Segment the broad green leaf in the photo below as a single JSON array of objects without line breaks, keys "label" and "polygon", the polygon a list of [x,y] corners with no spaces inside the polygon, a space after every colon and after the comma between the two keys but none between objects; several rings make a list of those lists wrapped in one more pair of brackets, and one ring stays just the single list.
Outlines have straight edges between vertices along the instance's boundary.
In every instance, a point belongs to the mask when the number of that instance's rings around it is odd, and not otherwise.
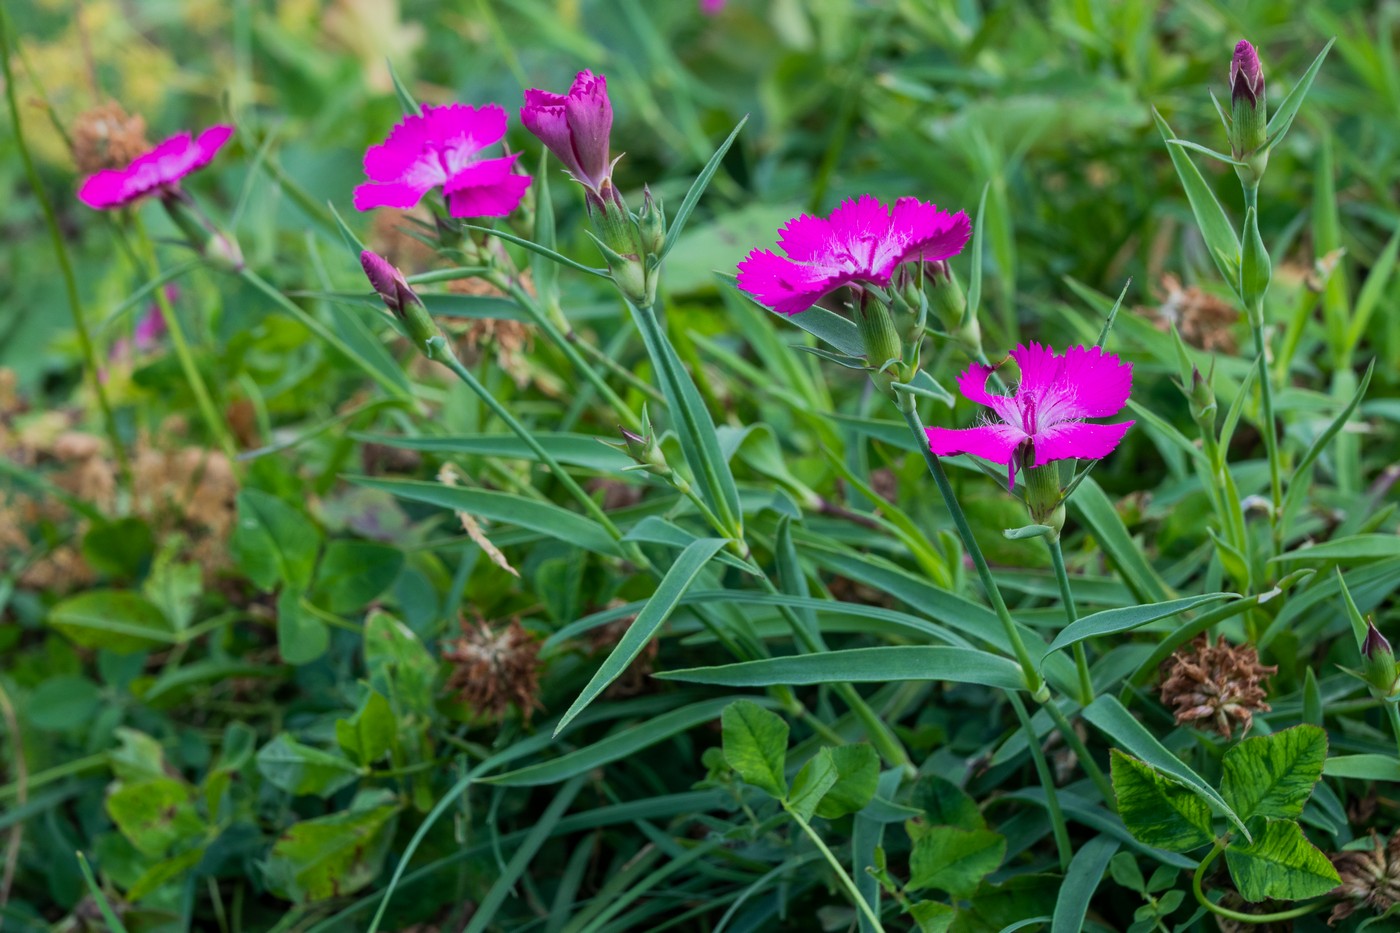
[{"label": "broad green leaf", "polygon": [[871,745],[862,743],[834,747],[829,750],[838,775],[837,781],[821,799],[815,814],[826,819],[833,819],[862,810],[873,798],[877,790],[880,773],[879,755]]},{"label": "broad green leaf", "polygon": [[370,808],[353,809],[295,823],[274,844],[265,867],[269,885],[281,895],[298,903],[325,901],[357,891],[373,882],[380,872],[393,838],[393,830],[400,807],[392,802]]},{"label": "broad green leaf", "polygon": [[381,694],[371,689],[366,696],[364,701],[353,717],[336,721],[335,728],[337,742],[340,747],[362,765],[370,765],[382,757],[394,746],[398,727],[395,715],[387,699]]},{"label": "broad green leaf", "polygon": [[668,671],[654,675],[662,679],[736,687],[854,683],[882,683],[894,681],[944,681],[975,684],[1013,690],[1025,690],[1024,675],[1014,662],[977,649],[947,646],[883,646],[829,651],[824,653],[773,658],[715,666]]},{"label": "broad green leaf", "polygon": [[535,786],[562,782],[575,776],[625,758],[681,733],[713,720],[734,698],[718,698],[695,703],[651,718],[639,724],[618,730],[594,744],[540,763],[490,777],[479,778],[480,783],[507,786]]},{"label": "broad green leaf", "polygon": [[116,520],[93,524],[83,536],[81,543],[82,556],[92,568],[110,577],[136,579],[153,556],[155,542],[150,526],[139,517],[130,516]]},{"label": "broad green leaf", "polygon": [[1238,594],[1220,592],[1167,601],[1155,604],[1104,610],[1081,618],[1065,627],[1054,640],[1046,651],[1046,655],[1092,637],[1127,631],[1192,609],[1205,603],[1226,598],[1238,598]]},{"label": "broad green leaf", "polygon": [[1141,761],[1111,749],[1111,776],[1120,816],[1132,835],[1143,843],[1172,851],[1184,852],[1212,842],[1211,815],[1208,805],[1194,793],[1162,775]]},{"label": "broad green leaf", "polygon": [[1326,855],[1309,842],[1298,824],[1291,820],[1268,820],[1259,838],[1249,845],[1232,845],[1226,849],[1225,855],[1231,877],[1240,893],[1247,901],[1256,902],[1267,899],[1298,900],[1325,895],[1340,884],[1340,878]]},{"label": "broad green leaf", "polygon": [[126,890],[125,895],[128,901],[138,902],[173,881],[182,877],[202,861],[206,852],[206,846],[201,846],[186,851],[156,864],[147,870]]},{"label": "broad green leaf", "polygon": [[910,858],[910,878],[905,890],[910,892],[931,888],[945,891],[956,897],[968,897],[976,891],[983,878],[1000,867],[1006,852],[1006,838],[999,834],[985,829],[967,830],[949,826],[937,826],[929,829],[916,842]]},{"label": "broad green leaf", "polygon": [[1245,739],[1226,752],[1223,761],[1222,795],[1244,821],[1258,816],[1291,820],[1299,816],[1322,774],[1328,748],[1327,734],[1322,728],[1309,725],[1300,725],[1269,735]]},{"label": "broad green leaf", "polygon": [[357,476],[348,478],[351,483],[389,492],[401,498],[427,503],[493,521],[507,523],[531,530],[552,539],[575,545],[598,553],[614,556],[619,554],[616,543],[604,528],[591,519],[548,502],[498,491],[449,486],[435,482],[377,479]]},{"label": "broad green leaf", "polygon": [[625,671],[668,618],[681,598],[708,562],[726,543],[724,539],[704,538],[688,545],[665,575],[655,591],[586,686],[560,720],[554,731],[556,736],[619,676]]},{"label": "broad green leaf", "polygon": [[91,727],[91,718],[101,703],[101,692],[98,686],[90,680],[79,675],[61,674],[46,679],[36,687],[23,707],[28,722],[38,730],[49,732],[62,732]]},{"label": "broad green leaf", "polygon": [[924,812],[924,821],[930,825],[949,825],[965,829],[987,829],[987,824],[975,800],[957,785],[947,779],[935,774],[926,774],[919,777],[913,789],[910,803]]},{"label": "broad green leaf", "polygon": [[1100,883],[1110,860],[1118,849],[1120,842],[1105,834],[1092,839],[1076,851],[1070,863],[1056,906],[1051,927],[1051,933],[1081,933],[1091,900]]},{"label": "broad green leaf", "polygon": [[835,786],[839,777],[837,767],[832,755],[832,749],[823,747],[799,770],[792,783],[786,804],[787,808],[805,822],[810,821],[823,797]]},{"label": "broad green leaf", "polygon": [[919,933],[947,933],[957,916],[957,910],[952,906],[936,901],[918,901],[909,905],[907,911],[915,920],[918,925]]},{"label": "broad green leaf", "polygon": [[108,650],[121,654],[129,654],[175,643],[178,638],[166,616],[158,607],[137,593],[117,590],[90,590],[60,602],[50,610],[47,619],[49,625],[83,648]]},{"label": "broad green leaf", "polygon": [[162,776],[132,783],[122,783],[106,797],[106,811],[121,832],[141,853],[162,859],[174,845],[184,840],[199,838],[203,832],[203,825],[194,808],[193,789],[182,781],[169,777]]},{"label": "broad green leaf", "polygon": [[1167,749],[1111,695],[1102,695],[1083,710],[1083,717],[1132,754],[1153,768],[1191,789],[1211,803],[1249,840],[1250,835],[1242,820],[1215,790]]},{"label": "broad green leaf", "polygon": [[256,754],[257,770],[274,786],[293,795],[314,795],[326,798],[359,778],[360,770],[354,763],[342,756],[301,744],[284,732],[275,737]]},{"label": "broad green leaf", "polygon": [[257,489],[243,489],[237,495],[237,522],[230,543],[231,552],[245,575],[264,591],[275,589],[279,581],[289,589],[301,591],[309,584],[321,541],[321,534],[310,519],[275,496]]},{"label": "broad green leaf", "polygon": [[329,543],[317,568],[311,599],[333,613],[344,614],[360,610],[393,584],[405,562],[403,552],[390,546],[368,541],[337,539]]},{"label": "broad green leaf", "polygon": [[108,753],[109,764],[117,780],[124,783],[134,783],[154,778],[167,776],[167,767],[162,746],[156,739],[142,732],[126,727],[117,727],[116,733],[120,746]]},{"label": "broad green leaf", "polygon": [[363,635],[365,663],[371,688],[387,697],[401,717],[415,717],[421,725],[431,716],[434,705],[434,685],[438,675],[438,664],[411,629],[389,614],[381,611],[372,611],[367,618]]},{"label": "broad green leaf", "polygon": [[279,652],[284,662],[293,665],[307,664],[321,657],[329,646],[329,630],[325,622],[302,606],[302,594],[297,590],[288,588],[282,591],[277,598],[277,631]]},{"label": "broad green leaf", "polygon": [[785,768],[789,727],[782,717],[747,700],[739,700],[727,706],[722,713],[722,746],[725,761],[744,781],[779,799],[787,796]]}]

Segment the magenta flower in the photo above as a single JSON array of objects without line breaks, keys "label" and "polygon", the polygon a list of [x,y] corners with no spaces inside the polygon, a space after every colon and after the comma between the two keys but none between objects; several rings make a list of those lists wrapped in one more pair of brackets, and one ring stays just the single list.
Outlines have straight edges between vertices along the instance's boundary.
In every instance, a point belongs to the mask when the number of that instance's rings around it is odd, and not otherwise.
[{"label": "magenta flower", "polygon": [[613,115],[604,76],[585,70],[578,73],[566,96],[537,89],[527,89],[524,94],[525,105],[520,112],[521,121],[563,164],[575,179],[596,194],[601,194],[603,182],[610,179],[612,164],[610,157],[610,133]]},{"label": "magenta flower", "polygon": [[879,286],[889,285],[895,269],[905,262],[945,260],[959,253],[971,235],[971,224],[964,211],[953,215],[911,197],[897,199],[892,212],[870,194],[843,202],[827,219],[803,215],[788,222],[782,229],[778,244],[789,258],[781,257],[768,250],[753,250],[738,266],[737,286],[779,313],[791,315],[807,310],[828,293],[843,285],[865,282]]},{"label": "magenta flower", "polygon": [[722,12],[726,4],[726,0],[699,0],[700,11],[704,14],[710,16],[714,16]]},{"label": "magenta flower", "polygon": [[1009,354],[1021,371],[1021,380],[1012,397],[989,394],[984,386],[994,367],[974,362],[958,379],[959,388],[968,399],[991,408],[996,417],[983,425],[965,429],[926,428],[931,452],[938,456],[970,454],[1008,466],[1008,486],[1014,485],[1016,470],[1066,459],[1101,459],[1114,450],[1133,422],[1091,425],[1082,419],[1108,417],[1118,413],[1127,402],[1131,389],[1132,366],[1097,347],[1071,346],[1061,357],[1051,348],[1034,342],[1019,346]]},{"label": "magenta flower", "polygon": [[112,209],[127,206],[145,195],[155,193],[173,193],[182,178],[209,163],[233,133],[233,127],[225,125],[217,125],[206,129],[196,140],[188,133],[181,133],[162,142],[133,161],[125,169],[106,169],[88,177],[78,191],[78,199],[93,209]]},{"label": "magenta flower", "polygon": [[1265,94],[1264,78],[1261,64],[1255,49],[1247,40],[1242,40],[1236,44],[1229,71],[1229,80],[1233,101],[1246,100],[1250,106],[1255,106]]},{"label": "magenta flower", "polygon": [[480,158],[481,151],[504,138],[508,118],[503,108],[491,103],[480,108],[459,104],[443,106],[423,105],[421,115],[408,115],[396,125],[383,143],[370,147],[364,155],[364,169],[371,182],[355,188],[354,206],[363,212],[377,207],[413,208],[430,189],[442,186],[452,217],[499,217],[509,215],[519,204],[532,179],[512,171],[519,153],[496,158]]}]

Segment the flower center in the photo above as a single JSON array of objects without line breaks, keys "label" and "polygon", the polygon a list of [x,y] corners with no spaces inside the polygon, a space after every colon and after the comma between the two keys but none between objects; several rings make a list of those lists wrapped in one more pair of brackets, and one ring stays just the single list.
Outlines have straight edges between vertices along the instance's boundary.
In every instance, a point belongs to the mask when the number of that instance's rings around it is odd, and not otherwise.
[{"label": "flower center", "polygon": [[1028,435],[1035,435],[1037,431],[1037,408],[1034,396],[1028,396],[1021,402],[1022,430]]}]

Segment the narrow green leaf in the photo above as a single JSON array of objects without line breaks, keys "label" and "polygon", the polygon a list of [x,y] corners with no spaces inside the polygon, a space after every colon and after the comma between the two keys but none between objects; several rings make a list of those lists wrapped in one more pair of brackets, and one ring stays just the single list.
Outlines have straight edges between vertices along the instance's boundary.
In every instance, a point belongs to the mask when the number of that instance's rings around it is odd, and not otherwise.
[{"label": "narrow green leaf", "polygon": [[1000,866],[1006,854],[1006,837],[985,829],[967,830],[949,826],[931,827],[917,840],[910,858],[910,878],[905,890],[910,892],[931,888],[945,891],[956,897],[969,897],[976,891],[982,880]]},{"label": "narrow green leaf", "polygon": [[1170,139],[1166,141],[1169,146],[1180,146],[1195,151],[1232,166],[1245,167],[1248,163],[1235,160],[1232,156],[1216,151],[1197,143],[1188,140],[1178,139]]},{"label": "narrow green leaf", "polygon": [[785,766],[789,727],[781,717],[749,701],[741,700],[728,705],[722,713],[723,754],[726,762],[744,781],[779,799],[787,797]]},{"label": "narrow green leaf", "polygon": [[1284,523],[1299,509],[1313,486],[1308,480],[1308,472],[1324,450],[1341,431],[1363,400],[1375,369],[1374,358],[1368,365],[1358,386],[1349,403],[1312,442],[1303,456],[1293,469],[1282,512]]},{"label": "narrow green leaf", "polygon": [[405,116],[419,115],[422,111],[419,103],[402,80],[395,67],[391,58],[386,57],[385,61],[389,71],[394,90]]},{"label": "narrow green leaf", "polygon": [[[127,929],[113,909],[109,901],[95,877],[83,851],[77,851],[75,855],[85,882],[92,897],[104,921],[112,933],[128,933]],[[0,47],[3,47],[4,40],[0,38]]]},{"label": "narrow green leaf", "polygon": [[1278,562],[1309,562],[1375,560],[1400,557],[1400,536],[1392,534],[1371,533],[1354,535],[1335,539],[1311,546],[1299,548],[1273,559]]},{"label": "narrow green leaf", "polygon": [[1237,291],[1250,314],[1262,313],[1262,304],[1271,279],[1271,261],[1259,230],[1257,211],[1252,207],[1247,209]]},{"label": "narrow green leaf", "polygon": [[1291,820],[1269,820],[1258,840],[1247,846],[1232,845],[1226,849],[1225,856],[1232,877],[1240,893],[1247,901],[1256,902],[1267,899],[1298,900],[1325,895],[1340,884],[1340,878],[1326,855],[1309,842],[1298,824]]},{"label": "narrow green leaf", "polygon": [[[410,450],[488,457],[502,457],[538,461],[536,454],[517,435],[501,433],[451,436],[413,437],[356,432],[350,434],[356,440]],[[616,473],[635,465],[629,456],[618,449],[601,442],[596,435],[564,433],[536,433],[534,438],[546,452],[560,463],[608,473]]]},{"label": "narrow green leaf", "polygon": [[1299,725],[1270,735],[1247,738],[1226,752],[1223,761],[1222,795],[1243,820],[1249,820],[1257,816],[1286,819],[1294,819],[1300,815],[1322,773],[1328,750],[1327,734],[1322,728],[1309,725]]},{"label": "narrow green leaf", "polygon": [[884,646],[880,647],[835,650],[820,654],[781,657],[715,666],[666,671],[654,676],[662,679],[737,687],[914,681],[944,681],[976,684],[1010,690],[1025,690],[1024,675],[1014,662],[977,649],[946,646]]},{"label": "narrow green leaf", "polygon": [[[1167,145],[1168,151],[1208,249],[1224,280],[1234,286],[1238,283],[1241,246],[1233,227],[1210,187],[1186,153],[1179,146]],[[1175,139],[1176,135],[1154,107],[1153,116],[1164,141]]]},{"label": "narrow green leaf", "polygon": [[1242,820],[1216,791],[1203,779],[1166,748],[1111,695],[1102,695],[1083,710],[1083,717],[1137,758],[1192,790],[1211,803],[1249,840],[1250,834]]},{"label": "narrow green leaf", "polygon": [[973,228],[973,236],[970,248],[971,266],[966,302],[965,319],[970,320],[975,318],[980,308],[984,271],[984,220],[988,194],[991,186],[989,181],[984,186],[981,194]]},{"label": "narrow green leaf", "polygon": [[487,234],[517,245],[566,267],[597,277],[609,279],[608,269],[587,266],[531,240],[520,237],[508,231],[495,228],[468,224],[464,224],[462,228]]},{"label": "narrow green leaf", "polygon": [[674,247],[685,227],[691,215],[722,161],[749,118],[746,114],[739,122],[731,133],[710,158],[689,189],[675,215],[670,222],[663,247],[658,258],[663,260]]},{"label": "narrow green leaf", "polygon": [[1395,783],[1400,783],[1400,763],[1393,756],[1378,754],[1357,754],[1332,757],[1326,760],[1323,769],[1323,774],[1331,777]]},{"label": "narrow green leaf", "polygon": [[792,783],[786,806],[804,822],[809,822],[824,797],[837,783],[839,776],[837,767],[832,755],[832,749],[823,747],[799,771]]},{"label": "narrow green leaf", "polygon": [[1220,592],[1184,598],[1153,604],[1104,610],[1081,618],[1065,627],[1054,640],[1046,651],[1046,655],[1089,638],[1126,631],[1188,611],[1200,605],[1220,599],[1239,598],[1239,594]]},{"label": "narrow green leaf", "polygon": [[1081,933],[1091,900],[1101,881],[1107,867],[1120,845],[1119,841],[1107,835],[1099,835],[1078,849],[1071,861],[1057,900],[1050,933]]},{"label": "narrow green leaf", "polygon": [[583,690],[560,720],[554,731],[556,736],[620,675],[625,671],[666,620],[707,563],[726,543],[723,539],[707,538],[697,540],[688,545],[662,579],[656,590]]},{"label": "narrow green leaf", "polygon": [[1307,71],[1280,104],[1268,123],[1265,150],[1269,149],[1278,144],[1289,130],[1328,53],[1337,39],[1333,37],[1327,43],[1311,64]]},{"label": "narrow green leaf", "polygon": [[1132,835],[1145,844],[1182,853],[1212,842],[1210,808],[1196,793],[1165,777],[1148,765],[1115,749],[1110,749],[1111,776],[1120,816]]},{"label": "narrow green leaf", "polygon": [[1112,503],[1095,480],[1086,477],[1069,500],[1069,505],[1089,528],[1095,539],[1108,558],[1115,566],[1125,583],[1143,603],[1160,603],[1172,598],[1169,588],[1132,539]]},{"label": "narrow green leaf", "polygon": [[350,475],[346,480],[357,485],[389,492],[401,498],[422,502],[496,521],[511,524],[534,531],[547,537],[602,554],[615,556],[619,554],[617,544],[604,528],[591,519],[548,502],[497,491],[448,486],[437,482],[380,479]]},{"label": "narrow green leaf", "polygon": [[360,255],[366,248],[363,243],[339,214],[332,202],[327,201],[327,205],[339,231],[353,257],[358,263]]},{"label": "narrow green leaf", "polygon": [[1133,280],[1129,279],[1125,284],[1118,297],[1108,311],[1094,346],[1102,348],[1105,344],[1111,333],[1113,326],[1117,319],[1118,313],[1122,306]]}]

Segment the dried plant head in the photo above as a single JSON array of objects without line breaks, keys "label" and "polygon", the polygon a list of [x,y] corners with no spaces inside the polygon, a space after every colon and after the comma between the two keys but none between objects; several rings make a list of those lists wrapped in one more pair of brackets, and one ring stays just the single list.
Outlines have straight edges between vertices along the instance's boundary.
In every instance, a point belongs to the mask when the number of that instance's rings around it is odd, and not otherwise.
[{"label": "dried plant head", "polygon": [[453,666],[446,684],[446,690],[455,691],[461,701],[483,716],[498,722],[503,720],[513,705],[528,724],[534,709],[544,709],[539,699],[540,682],[539,641],[514,618],[504,626],[494,628],[481,618],[469,622],[464,616],[461,620],[461,634],[444,645],[441,656]]},{"label": "dried plant head", "polygon": [[1239,348],[1232,328],[1239,318],[1239,311],[1230,303],[1193,285],[1184,288],[1178,277],[1169,273],[1162,276],[1157,294],[1161,303],[1156,307],[1139,308],[1139,312],[1150,319],[1158,330],[1166,333],[1174,325],[1185,342],[1195,347],[1211,352],[1234,354]]},{"label": "dried plant head", "polygon": [[1400,830],[1383,842],[1373,829],[1370,834],[1371,848],[1334,853],[1329,856],[1341,879],[1341,884],[1330,893],[1340,901],[1334,905],[1328,920],[1330,926],[1349,916],[1361,907],[1365,907],[1381,915],[1400,903]]},{"label": "dried plant head", "polygon": [[1263,680],[1277,671],[1277,667],[1260,664],[1256,649],[1249,645],[1235,646],[1227,644],[1223,635],[1213,646],[1206,634],[1195,637],[1190,645],[1179,649],[1162,663],[1161,703],[1174,710],[1177,724],[1189,723],[1212,728],[1227,739],[1231,737],[1234,723],[1242,725],[1242,735],[1249,731],[1254,713],[1269,710]]},{"label": "dried plant head", "polygon": [[106,169],[124,168],[153,147],[145,136],[146,124],[141,114],[128,114],[116,101],[109,101],[79,115],[72,127],[73,154],[78,171],[83,174],[90,174]]}]

